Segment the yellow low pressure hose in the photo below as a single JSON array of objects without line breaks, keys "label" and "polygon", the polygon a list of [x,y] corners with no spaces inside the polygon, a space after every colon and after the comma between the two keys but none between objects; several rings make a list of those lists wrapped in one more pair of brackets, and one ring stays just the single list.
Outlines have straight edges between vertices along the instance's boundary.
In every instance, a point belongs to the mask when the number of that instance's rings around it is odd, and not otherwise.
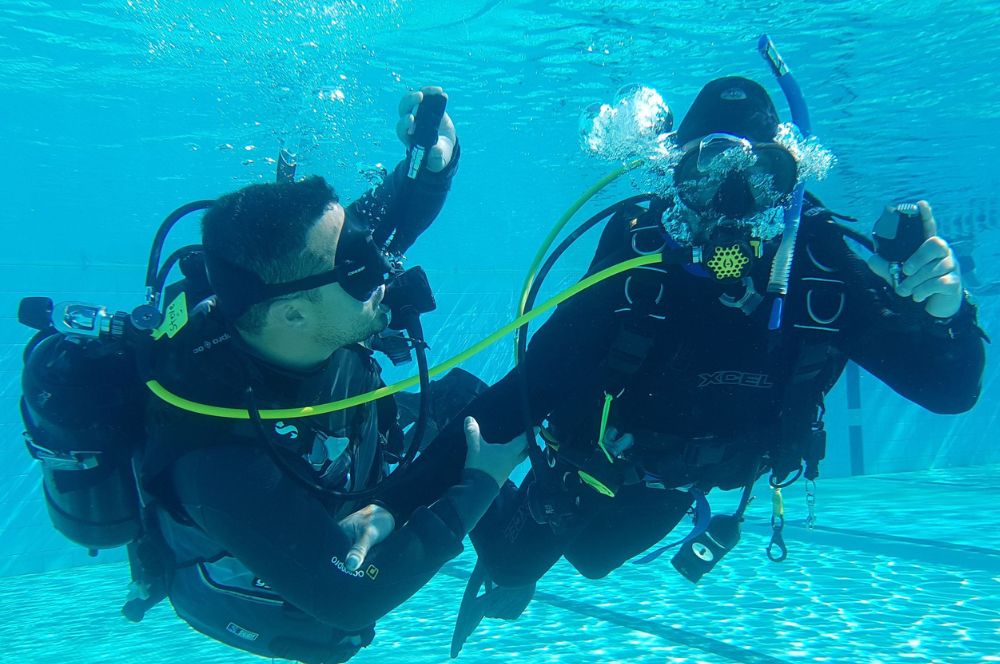
[{"label": "yellow low pressure hose", "polygon": [[587,190],[566,210],[553,227],[537,252],[530,267],[524,283],[517,313],[519,317],[524,314],[528,295],[536,277],[538,270],[555,239],[570,220],[590,199],[604,188],[624,174],[641,165],[646,160],[640,159],[635,159],[603,177]]},{"label": "yellow low pressure hose", "polygon": [[[441,375],[487,348],[515,330],[581,292],[594,285],[629,270],[659,263],[663,257],[659,254],[651,254],[626,260],[587,277],[527,312],[464,351],[429,369],[430,376]],[[334,402],[296,408],[260,410],[260,418],[266,420],[291,419],[325,414],[346,409],[388,396],[417,385],[420,381],[417,375],[372,391]],[[155,380],[150,380],[145,384],[158,398],[180,409],[203,415],[232,419],[250,420],[250,413],[244,409],[213,406],[192,401],[172,393]]]}]

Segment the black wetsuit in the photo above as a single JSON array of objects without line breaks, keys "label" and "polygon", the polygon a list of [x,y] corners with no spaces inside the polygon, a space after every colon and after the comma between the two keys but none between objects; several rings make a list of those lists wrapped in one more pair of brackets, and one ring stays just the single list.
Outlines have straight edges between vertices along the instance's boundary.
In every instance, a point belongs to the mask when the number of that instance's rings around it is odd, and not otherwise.
[{"label": "black wetsuit", "polygon": [[[263,433],[248,421],[217,418],[189,413],[152,398],[147,445],[142,460],[142,486],[162,505],[161,526],[179,564],[170,594],[176,610],[195,627],[216,638],[260,654],[316,662],[343,661],[372,640],[374,622],[422,587],[442,565],[462,551],[462,540],[499,491],[494,480],[480,470],[456,474],[422,505],[394,506],[392,498],[345,502],[311,491],[277,462],[260,437],[265,435],[303,479],[338,491],[362,489],[381,479],[384,466],[382,453],[388,432],[395,424],[395,410],[390,398],[326,415],[282,421],[265,421]],[[201,403],[247,409],[249,386],[257,408],[288,408],[333,401],[381,387],[380,369],[368,350],[360,345],[338,349],[328,362],[312,371],[293,371],[268,364],[253,353],[210,306],[204,307],[173,340],[158,342],[153,375],[171,392]],[[406,183],[404,163],[385,183],[349,208],[348,215],[405,215],[410,227],[428,224],[441,209],[454,168],[440,175],[425,172],[416,183]],[[359,573],[349,573],[344,565],[351,542],[337,522],[363,505],[381,503],[398,517],[393,534],[372,550]],[[247,587],[237,589],[250,599],[234,606],[222,590],[235,589],[236,565],[253,573]],[[276,606],[273,613],[256,612],[255,599],[261,607]],[[203,605],[218,601],[220,609],[209,612]],[[406,496],[406,484],[399,484],[396,495]],[[404,197],[399,190],[403,185],[412,188]]]},{"label": "black wetsuit", "polygon": [[[637,270],[606,280],[560,306],[532,338],[525,361],[475,401],[465,413],[478,419],[485,441],[504,442],[523,432],[521,380],[526,371],[531,423],[549,422],[560,447],[555,471],[545,473],[548,483],[569,479],[568,498],[582,502],[568,519],[555,520],[555,527],[537,524],[529,514],[527,491],[505,492],[471,535],[481,558],[501,586],[533,582],[563,555],[587,577],[600,578],[661,539],[681,520],[692,500],[688,493],[671,489],[695,483],[703,489],[745,486],[764,456],[761,472],[782,462],[776,447],[789,423],[800,422],[808,428],[826,392],[836,382],[848,360],[853,360],[908,399],[936,413],[959,413],[971,408],[978,398],[984,361],[983,336],[968,302],[951,321],[935,320],[912,301],[899,298],[851,251],[827,212],[813,202],[803,217],[782,332],[769,332],[770,297],[749,315],[720,303],[721,287],[676,265],[628,284]],[[608,368],[613,348],[621,352],[619,337],[634,328],[653,342],[611,406],[609,424],[636,437],[635,446],[622,454],[632,478],[611,499],[578,482],[575,465],[563,462],[562,457],[600,455],[596,447],[605,394],[623,375]],[[662,237],[637,208],[617,214],[606,227],[590,271],[636,256],[634,246],[655,250]],[[752,271],[757,290],[764,293],[775,242]],[[449,464],[438,442],[424,460],[428,476],[446,477],[433,467]],[[790,391],[789,382],[804,375],[799,360],[807,344],[818,369]],[[628,313],[627,309],[643,306],[660,319]],[[453,448],[458,444],[460,431],[445,432]],[[639,238],[633,229],[636,225],[652,229]]]}]

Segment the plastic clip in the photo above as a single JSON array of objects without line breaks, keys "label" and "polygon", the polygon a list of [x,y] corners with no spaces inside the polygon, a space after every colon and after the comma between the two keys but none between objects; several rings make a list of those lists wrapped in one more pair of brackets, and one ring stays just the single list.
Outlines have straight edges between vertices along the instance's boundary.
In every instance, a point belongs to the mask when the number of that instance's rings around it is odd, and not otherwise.
[{"label": "plastic clip", "polygon": [[806,520],[806,527],[811,530],[815,528],[817,519],[816,510],[816,482],[813,480],[807,480],[805,485],[806,489],[806,500],[808,512]]}]

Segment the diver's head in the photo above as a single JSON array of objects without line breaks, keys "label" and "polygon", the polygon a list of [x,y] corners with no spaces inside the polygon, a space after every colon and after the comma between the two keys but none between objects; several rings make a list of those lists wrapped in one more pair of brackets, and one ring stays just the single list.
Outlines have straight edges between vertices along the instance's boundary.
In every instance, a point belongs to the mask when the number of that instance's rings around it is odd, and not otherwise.
[{"label": "diver's head", "polygon": [[218,199],[205,215],[201,228],[210,282],[215,290],[219,309],[250,344],[268,358],[286,365],[307,365],[321,362],[340,346],[363,340],[384,328],[388,318],[381,304],[389,264],[373,242],[369,226],[346,213],[333,189],[319,176],[298,182],[254,185]]},{"label": "diver's head", "polygon": [[689,224],[692,236],[697,241],[704,241],[714,227],[753,224],[755,218],[784,205],[793,189],[797,179],[797,162],[789,151],[774,141],[780,126],[775,106],[764,88],[756,82],[740,77],[724,77],[709,82],[699,93],[673,138],[683,154],[674,169],[673,178],[677,197],[691,213]]},{"label": "diver's head", "polygon": [[772,141],[778,131],[779,119],[774,104],[765,89],[758,83],[742,77],[730,76],[712,80],[702,88],[677,130],[675,140],[681,146],[713,133],[724,133],[742,137],[752,142],[762,143]]}]

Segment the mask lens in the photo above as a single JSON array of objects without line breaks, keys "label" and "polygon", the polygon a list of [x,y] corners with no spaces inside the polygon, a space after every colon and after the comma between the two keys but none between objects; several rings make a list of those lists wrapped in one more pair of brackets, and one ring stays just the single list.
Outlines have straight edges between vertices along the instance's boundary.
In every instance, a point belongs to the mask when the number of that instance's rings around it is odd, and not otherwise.
[{"label": "mask lens", "polygon": [[753,149],[752,144],[745,139],[725,134],[711,134],[702,139],[697,150],[697,167],[699,172],[706,174],[714,172],[735,170],[749,166],[753,159],[752,155]]},{"label": "mask lens", "polygon": [[378,288],[386,282],[391,267],[389,261],[377,247],[372,237],[372,231],[368,226],[349,215],[345,220],[335,257],[335,263],[341,272],[338,280],[342,288],[353,298],[362,302],[367,301]]},{"label": "mask lens", "polygon": [[785,197],[794,189],[797,173],[797,165],[793,156],[784,148],[776,144],[754,145],[742,138],[724,134],[713,134],[702,139],[701,143],[682,157],[673,175],[678,196],[687,207],[697,212],[702,212],[718,205],[717,194],[738,190],[748,192],[752,199],[752,204],[744,213],[751,214],[782,205]]},{"label": "mask lens", "polygon": [[757,158],[755,163],[748,173],[748,182],[759,207],[764,208],[773,207],[783,203],[783,199],[791,193],[796,183],[797,175],[797,164],[793,156],[784,148],[775,144],[767,144],[754,147],[754,151]]}]

